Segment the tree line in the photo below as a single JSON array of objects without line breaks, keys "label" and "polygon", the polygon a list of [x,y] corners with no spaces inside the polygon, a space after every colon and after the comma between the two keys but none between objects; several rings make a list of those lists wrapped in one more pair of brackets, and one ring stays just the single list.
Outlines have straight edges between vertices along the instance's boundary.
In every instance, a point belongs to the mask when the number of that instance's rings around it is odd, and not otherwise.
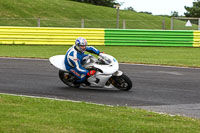
[{"label": "tree line", "polygon": [[114,7],[114,5],[119,4],[115,1],[117,0],[71,0],[74,1],[86,3],[89,3],[94,5],[98,5],[110,7]]},{"label": "tree line", "polygon": [[[187,12],[184,13],[185,17],[198,17],[199,19],[200,15],[200,0],[196,0],[193,2],[193,6],[192,7],[184,6],[184,8],[185,8]],[[172,11],[171,14],[172,17],[178,17],[179,16],[177,11]]]},{"label": "tree line", "polygon": [[[184,8],[185,8],[187,12],[186,12],[183,14],[187,17],[196,17],[200,18],[200,0],[196,0],[193,2],[193,6],[192,7],[184,6]],[[171,17],[178,17],[179,15],[177,11],[171,11]],[[124,10],[128,10],[136,12],[133,7],[129,7]],[[142,13],[153,14],[150,12],[140,12]]]},{"label": "tree line", "polygon": [[[191,7],[186,6],[183,8],[185,8],[187,12],[186,12],[183,14],[187,17],[200,17],[200,0],[196,0],[193,2],[193,6]],[[110,7],[115,7],[113,6],[120,3],[115,2],[117,1],[115,0],[71,0],[74,1],[88,3],[95,5],[98,5]],[[176,17],[178,17],[179,16],[177,11],[172,11],[171,14],[171,16]],[[128,10],[136,12],[133,8],[134,7],[129,7],[124,10]],[[141,12],[144,13],[152,14],[151,12]]]},{"label": "tree line", "polygon": [[188,12],[184,13],[186,17],[200,17],[200,0],[197,0],[193,2],[193,6],[191,7],[185,6],[185,8],[187,11]]}]

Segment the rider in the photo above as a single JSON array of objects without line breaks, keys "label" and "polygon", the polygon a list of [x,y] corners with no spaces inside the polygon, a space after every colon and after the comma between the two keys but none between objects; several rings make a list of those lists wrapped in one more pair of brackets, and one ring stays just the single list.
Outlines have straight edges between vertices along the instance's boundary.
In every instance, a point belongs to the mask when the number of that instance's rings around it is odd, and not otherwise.
[{"label": "rider", "polygon": [[85,38],[80,37],[76,39],[75,44],[71,48],[70,47],[66,53],[65,58],[65,65],[66,69],[78,78],[79,79],[75,82],[82,83],[86,80],[86,75],[89,76],[91,76],[95,74],[97,72],[94,70],[89,71],[83,67],[82,68],[82,64],[81,66],[84,57],[88,56],[88,55],[83,53],[86,51],[99,55],[100,53],[100,51],[91,46],[87,46],[87,42]]}]

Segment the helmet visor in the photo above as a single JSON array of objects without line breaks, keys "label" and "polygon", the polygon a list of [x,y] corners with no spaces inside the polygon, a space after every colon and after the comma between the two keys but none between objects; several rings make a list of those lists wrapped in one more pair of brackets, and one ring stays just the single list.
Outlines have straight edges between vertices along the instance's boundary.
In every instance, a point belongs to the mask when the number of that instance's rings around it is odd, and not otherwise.
[{"label": "helmet visor", "polygon": [[86,45],[80,45],[79,47],[82,51],[82,52],[86,51]]}]

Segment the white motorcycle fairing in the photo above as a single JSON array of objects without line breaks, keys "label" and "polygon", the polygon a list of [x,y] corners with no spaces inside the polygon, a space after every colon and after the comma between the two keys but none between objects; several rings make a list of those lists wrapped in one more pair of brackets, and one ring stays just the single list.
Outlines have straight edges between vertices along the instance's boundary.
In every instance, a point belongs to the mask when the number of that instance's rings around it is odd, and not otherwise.
[{"label": "white motorcycle fairing", "polygon": [[[87,80],[91,85],[89,86],[105,87],[107,82],[112,75],[117,76],[119,76],[123,74],[122,72],[117,69],[119,69],[119,65],[118,62],[113,56],[106,54],[101,53],[98,58],[98,60],[94,57],[90,55],[87,58],[86,56],[86,61],[83,65],[86,69],[90,68],[94,68],[98,70],[97,71],[96,74],[88,78]],[[65,57],[65,55],[57,55],[49,58],[50,63],[58,69],[63,71],[67,71],[64,63]],[[102,60],[105,63],[98,63]]]},{"label": "white motorcycle fairing", "polygon": [[[97,71],[97,73],[95,75],[88,78],[88,82],[91,83],[91,86],[97,86],[102,87],[106,86],[106,83],[112,75],[118,71],[119,67],[118,61],[112,56],[105,54],[100,54],[99,58],[97,58],[101,60],[101,58],[104,59],[105,62],[106,60],[105,64],[89,63],[87,65],[87,63],[83,66],[87,68],[89,66],[93,66],[93,67],[98,69],[102,71]],[[122,75],[122,72],[121,73]]]},{"label": "white motorcycle fairing", "polygon": [[65,55],[55,55],[57,56],[53,56],[49,58],[50,63],[55,67],[60,70],[67,71],[64,63],[65,57]]}]

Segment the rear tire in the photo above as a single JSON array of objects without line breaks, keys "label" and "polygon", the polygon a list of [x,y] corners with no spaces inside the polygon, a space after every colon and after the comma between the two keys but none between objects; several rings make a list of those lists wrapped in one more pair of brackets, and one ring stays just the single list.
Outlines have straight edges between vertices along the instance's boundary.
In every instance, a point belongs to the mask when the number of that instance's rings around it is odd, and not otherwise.
[{"label": "rear tire", "polygon": [[72,77],[73,75],[68,72],[60,70],[59,69],[59,74],[58,72],[60,80],[65,84],[71,87],[78,88],[80,87],[80,84],[74,83],[73,81],[69,81],[70,78],[74,79]]},{"label": "rear tire", "polygon": [[128,77],[124,74],[120,75],[122,76],[114,76],[111,78],[111,82],[113,86],[120,90],[125,91],[127,91],[131,89],[132,87],[132,81],[128,78],[130,77]]}]

